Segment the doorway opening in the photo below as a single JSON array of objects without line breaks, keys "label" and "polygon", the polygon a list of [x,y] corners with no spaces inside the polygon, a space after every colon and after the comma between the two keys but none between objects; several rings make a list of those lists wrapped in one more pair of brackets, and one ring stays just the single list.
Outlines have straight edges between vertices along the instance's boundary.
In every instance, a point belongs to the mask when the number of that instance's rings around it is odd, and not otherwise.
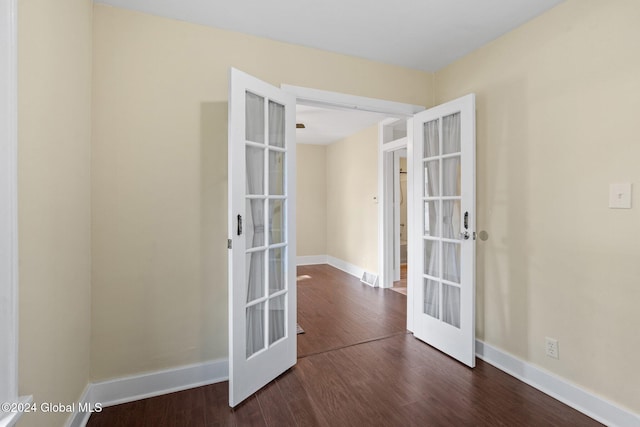
[{"label": "doorway opening", "polygon": [[[408,190],[407,185],[408,159],[406,131],[407,118],[424,108],[339,94],[327,93],[311,90],[313,99],[306,98],[304,90],[297,94],[296,119],[297,159],[297,246],[299,323],[306,333],[298,337],[298,357],[367,341],[391,334],[406,333],[407,317],[407,295],[372,287],[392,288],[393,282],[381,282],[380,248],[391,247],[386,252],[391,265],[398,263],[397,275],[400,280],[401,252],[406,256],[410,250],[400,235],[400,224],[409,225],[398,216],[401,210],[407,215]],[[395,138],[403,131],[404,147],[399,147],[396,171],[399,176],[394,179],[392,169],[380,170],[381,145],[384,139],[382,134],[389,131],[388,123],[403,123],[395,127]],[[308,313],[304,312],[306,306],[312,313],[322,305],[323,298],[337,301],[349,286],[354,293],[342,304],[328,304],[326,310],[338,310],[318,327],[313,320],[304,325]],[[386,208],[396,209],[397,236],[380,236],[381,218],[380,211]],[[398,185],[398,195],[394,198],[393,193],[385,196],[381,193],[381,170]],[[366,305],[367,298],[379,298],[381,293],[397,307],[377,313],[371,299]],[[326,236],[325,253],[314,251],[312,241],[319,234]],[[341,286],[326,294],[333,284],[331,279],[319,287],[316,278],[340,277]],[[360,280],[369,273],[378,277],[374,286],[362,285],[368,280]],[[317,207],[324,197],[327,218],[322,218]],[[324,161],[326,165],[324,175],[313,171]],[[317,188],[318,180],[324,181],[325,195]],[[351,101],[337,100],[330,101],[331,96],[346,97]],[[400,188],[400,170],[401,156],[404,179]],[[308,306],[307,295],[313,295],[314,305]],[[349,277],[335,270],[331,274],[332,267],[348,272]],[[359,310],[369,314],[352,317]],[[401,197],[406,205],[401,209]],[[320,318],[318,312],[312,319]],[[321,338],[315,343],[313,337]],[[359,307],[359,300],[365,305]]]},{"label": "doorway opening", "polygon": [[408,221],[408,173],[407,148],[394,151],[394,170],[393,174],[394,186],[394,195],[393,199],[394,213],[394,278],[392,290],[407,296],[408,245],[408,238],[410,225]]}]

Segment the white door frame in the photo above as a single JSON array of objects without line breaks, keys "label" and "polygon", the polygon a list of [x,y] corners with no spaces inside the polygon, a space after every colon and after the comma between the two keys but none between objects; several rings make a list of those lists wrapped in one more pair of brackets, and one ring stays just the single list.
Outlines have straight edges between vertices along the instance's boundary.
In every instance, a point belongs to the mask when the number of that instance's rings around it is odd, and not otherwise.
[{"label": "white door frame", "polygon": [[[394,245],[393,234],[393,154],[389,159],[383,154],[399,149],[407,148],[407,158],[409,166],[412,154],[410,141],[411,137],[411,119],[416,113],[426,110],[424,106],[415,105],[345,94],[290,85],[282,84],[282,89],[295,95],[299,104],[317,106],[336,109],[353,109],[384,114],[390,117],[379,124],[378,148],[378,265],[379,287],[393,287],[393,262],[394,258],[393,249]],[[393,122],[400,118],[408,120],[407,127],[408,133],[407,138],[397,140],[392,143],[383,144],[383,129],[382,124]],[[408,324],[411,325],[411,310],[408,306]],[[411,214],[411,201],[408,197],[408,215]],[[408,175],[408,185],[412,184]],[[409,253],[412,247],[408,245]]]},{"label": "white door frame", "polygon": [[[0,0],[0,67],[0,401],[18,401],[18,258],[17,185],[17,0]],[[0,423],[13,423],[19,414],[15,413],[4,414],[0,412]]]}]

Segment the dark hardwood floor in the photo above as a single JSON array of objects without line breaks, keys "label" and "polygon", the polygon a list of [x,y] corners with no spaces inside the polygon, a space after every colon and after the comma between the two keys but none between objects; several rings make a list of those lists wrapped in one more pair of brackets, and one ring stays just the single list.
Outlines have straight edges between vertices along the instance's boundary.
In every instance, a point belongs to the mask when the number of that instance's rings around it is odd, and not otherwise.
[{"label": "dark hardwood floor", "polygon": [[390,290],[371,288],[339,270],[324,265],[300,267],[298,271],[298,320],[306,333],[298,336],[299,363],[233,410],[228,408],[228,382],[220,383],[106,408],[90,418],[88,426],[387,426],[597,426],[597,422],[479,360],[475,369],[470,369],[416,339],[405,331],[406,297]]},{"label": "dark hardwood floor", "polygon": [[305,334],[298,335],[298,358],[355,344],[406,332],[406,296],[397,293],[368,286],[361,283],[359,279],[326,265],[298,267],[298,323],[305,330]]}]

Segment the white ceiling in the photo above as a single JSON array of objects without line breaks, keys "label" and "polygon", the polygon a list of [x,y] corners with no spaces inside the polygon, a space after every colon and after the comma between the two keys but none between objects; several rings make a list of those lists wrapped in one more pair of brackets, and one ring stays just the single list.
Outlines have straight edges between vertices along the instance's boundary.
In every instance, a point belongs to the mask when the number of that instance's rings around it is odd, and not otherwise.
[{"label": "white ceiling", "polygon": [[274,1],[256,0],[96,0],[96,2],[191,22],[345,54],[426,71],[435,71],[529,20],[558,4],[564,0],[396,0],[392,2],[379,0],[278,0]]},{"label": "white ceiling", "polygon": [[303,105],[296,105],[296,122],[305,124],[306,129],[296,129],[296,142],[306,144],[327,145],[340,140],[357,132],[373,125],[388,117],[382,114],[353,110],[328,109]]}]

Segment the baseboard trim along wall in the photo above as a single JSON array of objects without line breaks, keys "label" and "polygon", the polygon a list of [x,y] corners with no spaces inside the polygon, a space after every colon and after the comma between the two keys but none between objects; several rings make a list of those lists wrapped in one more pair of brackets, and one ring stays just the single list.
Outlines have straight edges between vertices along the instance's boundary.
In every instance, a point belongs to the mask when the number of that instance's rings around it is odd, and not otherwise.
[{"label": "baseboard trim along wall", "polygon": [[87,423],[92,412],[84,410],[88,407],[91,407],[90,396],[92,384],[90,382],[85,388],[78,402],[78,406],[75,410],[75,412],[71,414],[66,423],[64,427],[84,427]]},{"label": "baseboard trim along wall", "polygon": [[297,256],[297,266],[326,264],[343,271],[359,279],[363,278],[364,269],[348,262],[328,255],[317,255],[313,256]]},{"label": "baseboard trim along wall", "polygon": [[314,255],[310,256],[298,256],[296,260],[298,266],[328,264],[327,255]]},{"label": "baseboard trim along wall", "polygon": [[331,256],[327,256],[327,264],[331,265],[331,266],[341,270],[359,279],[360,279],[365,271],[363,268],[357,266],[345,261]]},{"label": "baseboard trim along wall", "polygon": [[82,411],[80,403],[87,407],[96,409],[98,404],[102,408],[197,387],[216,383],[228,380],[228,359],[220,359],[212,361],[130,376],[89,384],[82,396],[76,411],[67,422],[66,427],[80,427],[86,425],[91,413],[87,411]]},{"label": "baseboard trim along wall", "polygon": [[510,375],[565,404],[610,427],[635,427],[640,426],[640,415],[631,412],[605,399],[579,387],[556,375],[535,366],[497,348],[476,339],[476,353],[477,357]]},{"label": "baseboard trim along wall", "polygon": [[[640,416],[577,386],[558,376],[546,371],[492,346],[476,340],[477,357],[510,375],[602,423],[612,427],[636,427],[640,425]],[[228,380],[228,359],[221,359],[204,363],[185,366],[89,384],[82,395],[80,401],[85,407],[96,408],[96,404],[106,407],[220,382]],[[91,412],[81,410],[83,406],[78,405],[76,413],[72,414],[66,423],[66,427],[85,427]]]}]

